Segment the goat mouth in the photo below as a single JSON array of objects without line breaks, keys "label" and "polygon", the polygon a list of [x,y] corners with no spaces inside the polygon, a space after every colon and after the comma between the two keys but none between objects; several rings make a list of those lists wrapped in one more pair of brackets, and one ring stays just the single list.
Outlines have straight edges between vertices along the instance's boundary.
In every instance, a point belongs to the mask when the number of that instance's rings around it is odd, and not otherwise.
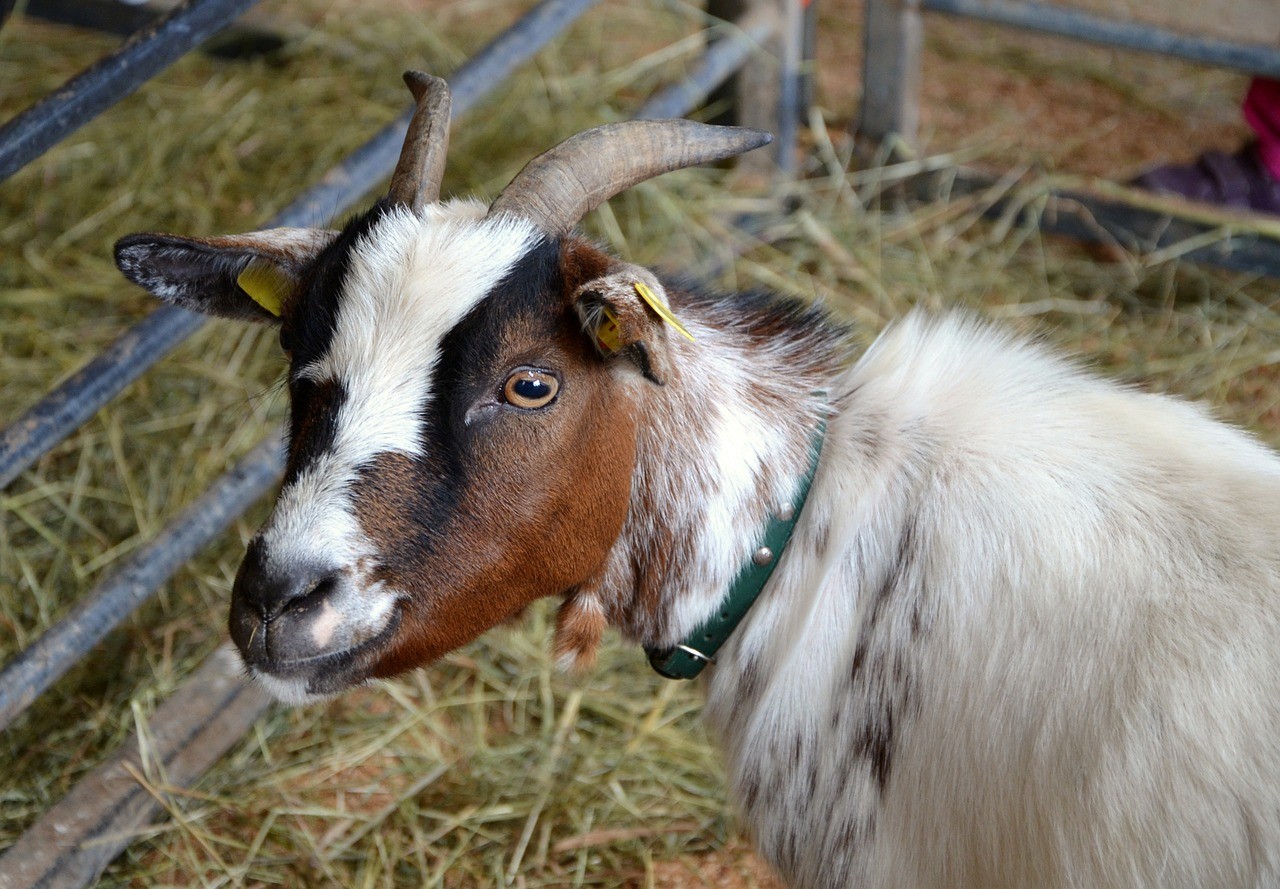
[{"label": "goat mouth", "polygon": [[297,658],[274,658],[269,654],[266,639],[271,630],[271,622],[264,623],[256,634],[263,637],[247,646],[238,646],[243,660],[250,673],[259,678],[270,681],[267,685],[272,688],[283,684],[297,691],[286,695],[291,698],[327,697],[364,683],[371,677],[376,661],[376,656],[396,634],[402,621],[402,609],[394,606],[385,625],[374,635],[346,648]]}]

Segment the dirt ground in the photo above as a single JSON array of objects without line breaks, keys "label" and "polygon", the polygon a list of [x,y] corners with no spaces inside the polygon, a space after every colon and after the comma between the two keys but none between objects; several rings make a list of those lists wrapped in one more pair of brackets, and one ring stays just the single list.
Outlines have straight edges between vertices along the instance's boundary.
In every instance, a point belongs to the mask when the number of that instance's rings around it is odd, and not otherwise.
[{"label": "dirt ground", "polygon": [[[1027,165],[1123,180],[1155,163],[1192,158],[1208,148],[1235,149],[1248,136],[1239,108],[1247,82],[1246,75],[1202,67],[1159,56],[1117,50],[936,15],[925,14],[920,149],[927,154],[978,148],[982,164],[1005,169]],[[853,120],[861,93],[862,0],[820,0],[817,57],[818,100],[830,116],[843,123]],[[1146,20],[1168,23],[1193,6],[1196,24],[1215,3],[1187,4],[1156,0],[1143,4]],[[1264,20],[1280,19],[1280,4],[1258,0],[1267,10]],[[1072,5],[1116,8],[1112,0],[1074,0]]]}]

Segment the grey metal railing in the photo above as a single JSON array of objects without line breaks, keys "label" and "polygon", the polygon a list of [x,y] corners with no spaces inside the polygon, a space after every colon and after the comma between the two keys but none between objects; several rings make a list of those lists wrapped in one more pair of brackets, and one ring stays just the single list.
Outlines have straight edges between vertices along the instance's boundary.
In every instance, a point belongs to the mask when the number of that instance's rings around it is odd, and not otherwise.
[{"label": "grey metal railing", "polygon": [[[0,858],[0,889],[41,886],[82,886],[93,880],[159,806],[134,780],[145,749],[176,787],[193,781],[239,738],[270,704],[265,695],[245,681],[238,659],[224,648],[216,651],[153,717],[145,746],[131,737],[112,758],[88,774],[64,799],[47,812]],[[282,453],[278,432],[269,437],[82,600],[71,613],[0,670],[0,729],[6,726],[195,554],[276,483],[281,471]],[[0,129],[0,170],[13,172],[252,5],[250,0],[189,0],[113,54]],[[166,306],[149,314],[0,433],[0,489],[8,484],[203,324],[203,317]],[[599,0],[544,0],[449,76],[455,118],[467,112]],[[306,226],[321,224],[368,192],[393,169],[411,114],[411,108],[376,134],[265,225]],[[757,45],[773,38],[789,17],[779,13],[764,19],[745,18],[722,39],[713,41],[687,80],[664,91],[641,110],[642,115],[684,116],[721,82],[743,68]],[[777,114],[794,117],[795,89],[785,85]],[[91,95],[77,99],[71,86],[92,84]]]},{"label": "grey metal railing", "polygon": [[[864,35],[863,99],[854,130],[861,139],[889,147],[888,157],[914,145],[917,137],[923,39],[923,12],[940,13],[1130,50],[1167,55],[1194,62],[1280,78],[1280,47],[1222,41],[1102,16],[1059,5],[1013,0],[867,0]],[[1138,253],[1166,252],[1177,244],[1179,260],[1204,263],[1280,278],[1280,240],[1226,213],[1215,219],[1211,207],[1192,215],[1174,202],[1124,200],[1122,196],[1059,188],[1029,205],[1044,208],[1034,219],[1043,229],[1086,240],[1119,244]],[[962,189],[985,190],[997,180],[993,175],[964,170],[948,173],[951,184]],[[1005,212],[1009,202],[1000,199],[988,209],[994,216]]]}]

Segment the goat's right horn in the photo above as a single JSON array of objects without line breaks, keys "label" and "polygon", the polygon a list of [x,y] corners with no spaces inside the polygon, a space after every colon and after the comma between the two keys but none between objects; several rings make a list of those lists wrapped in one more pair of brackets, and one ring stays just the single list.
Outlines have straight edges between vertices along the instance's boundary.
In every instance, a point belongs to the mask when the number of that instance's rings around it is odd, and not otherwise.
[{"label": "goat's right horn", "polygon": [[410,122],[398,164],[391,180],[388,196],[392,201],[418,211],[439,199],[447,152],[451,110],[451,100],[448,85],[443,79],[412,69],[404,74],[404,79],[418,103]]},{"label": "goat's right horn", "polygon": [[489,216],[505,212],[527,219],[549,234],[566,234],[590,211],[613,196],[647,179],[678,169],[725,159],[767,144],[773,139],[767,132],[743,128],[714,126],[681,119],[669,120],[639,120],[600,126],[577,134],[532,160],[496,198],[489,208]]}]

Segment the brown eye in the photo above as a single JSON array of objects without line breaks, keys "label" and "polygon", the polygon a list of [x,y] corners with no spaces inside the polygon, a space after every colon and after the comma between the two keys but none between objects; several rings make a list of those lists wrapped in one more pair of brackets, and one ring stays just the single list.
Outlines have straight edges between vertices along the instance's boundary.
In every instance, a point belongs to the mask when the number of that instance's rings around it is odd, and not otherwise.
[{"label": "brown eye", "polygon": [[543,371],[530,368],[524,368],[514,372],[507,378],[503,391],[504,400],[515,407],[523,409],[536,409],[545,407],[555,400],[559,387],[559,381],[553,374]]}]

